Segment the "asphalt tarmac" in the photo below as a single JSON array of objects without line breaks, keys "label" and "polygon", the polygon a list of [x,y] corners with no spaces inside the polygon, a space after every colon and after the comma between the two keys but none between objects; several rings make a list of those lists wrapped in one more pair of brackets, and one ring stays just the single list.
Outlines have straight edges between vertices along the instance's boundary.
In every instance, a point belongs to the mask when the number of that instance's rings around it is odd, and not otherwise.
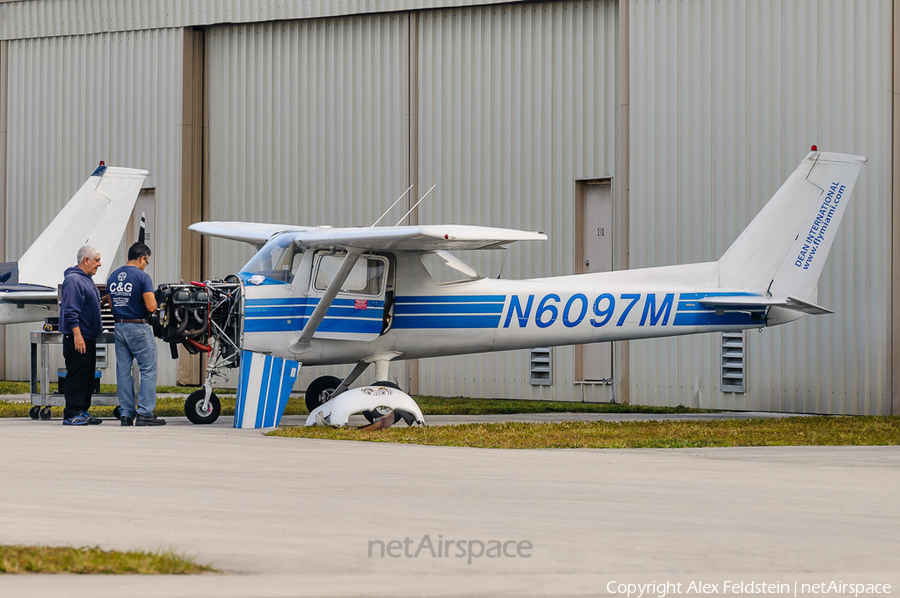
[{"label": "asphalt tarmac", "polygon": [[264,437],[260,430],[234,430],[226,417],[214,426],[194,426],[180,417],[159,428],[124,428],[108,418],[101,426],[63,427],[58,420],[0,419],[0,543],[81,546],[141,550],[174,549],[221,572],[194,576],[0,575],[0,596],[168,597],[395,596],[623,596],[725,594],[839,594],[826,584],[864,584],[859,596],[900,589],[900,447],[796,447],[617,450],[493,450]]}]

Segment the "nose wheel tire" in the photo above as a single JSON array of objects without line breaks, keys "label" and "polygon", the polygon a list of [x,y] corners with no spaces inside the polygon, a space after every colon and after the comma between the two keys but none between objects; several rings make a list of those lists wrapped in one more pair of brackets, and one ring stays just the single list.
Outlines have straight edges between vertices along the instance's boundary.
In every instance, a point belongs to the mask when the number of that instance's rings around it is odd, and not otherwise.
[{"label": "nose wheel tire", "polygon": [[219,400],[215,393],[211,394],[205,410],[204,405],[205,389],[200,389],[190,394],[185,401],[184,409],[186,417],[194,424],[211,424],[217,420],[221,412],[221,405]]},{"label": "nose wheel tire", "polygon": [[325,403],[332,397],[333,391],[341,384],[341,379],[334,376],[322,376],[315,379],[308,387],[305,394],[305,402],[307,409],[311,412],[316,408]]}]

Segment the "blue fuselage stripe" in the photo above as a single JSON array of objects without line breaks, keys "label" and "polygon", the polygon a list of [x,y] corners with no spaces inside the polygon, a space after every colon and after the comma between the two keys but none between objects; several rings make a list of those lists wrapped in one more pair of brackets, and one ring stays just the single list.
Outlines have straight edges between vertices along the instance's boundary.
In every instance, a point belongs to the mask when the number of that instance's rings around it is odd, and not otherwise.
[{"label": "blue fuselage stripe", "polygon": [[717,314],[713,311],[708,312],[678,313],[675,316],[673,326],[736,326],[755,325],[762,326],[765,324],[765,320],[761,318],[753,318],[750,314],[735,312],[729,312],[721,314]]},{"label": "blue fuselage stripe", "polygon": [[481,296],[404,296],[395,298],[398,305],[403,304],[434,303],[497,303],[502,304],[506,302],[506,295],[485,295]]},{"label": "blue fuselage stripe", "polygon": [[475,315],[456,316],[448,315],[411,315],[405,316],[398,313],[394,321],[394,328],[399,329],[464,329],[487,328],[497,328],[500,322],[500,315],[485,316]]},{"label": "blue fuselage stripe", "polygon": [[397,305],[394,312],[398,315],[431,314],[438,315],[461,314],[501,314],[504,306],[501,302],[496,304],[415,304]]}]

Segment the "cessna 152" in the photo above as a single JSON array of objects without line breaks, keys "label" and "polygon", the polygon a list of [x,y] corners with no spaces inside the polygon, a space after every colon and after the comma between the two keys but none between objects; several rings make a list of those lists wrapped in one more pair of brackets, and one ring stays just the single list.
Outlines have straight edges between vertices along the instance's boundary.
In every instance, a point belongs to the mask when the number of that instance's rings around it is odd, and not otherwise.
[{"label": "cessna 152", "polygon": [[57,286],[63,282],[64,270],[75,264],[77,250],[84,245],[90,245],[100,250],[103,262],[94,280],[105,281],[143,183],[149,173],[144,170],[108,167],[101,161],[99,166],[20,258],[18,262],[0,263],[0,324],[5,324],[41,321],[57,309]]},{"label": "cessna 152", "polygon": [[[550,346],[759,328],[782,324],[809,314],[832,313],[817,304],[817,283],[865,157],[819,152],[814,148],[719,260],[703,263],[526,280],[485,279],[446,251],[492,248],[515,242],[547,239],[543,233],[465,225],[438,225],[353,228],[306,227],[256,223],[199,222],[189,228],[203,234],[251,243],[260,250],[238,274],[221,281],[161,286],[157,292],[161,307],[155,322],[157,335],[174,345],[182,343],[191,351],[212,349],[206,387],[190,396],[185,409],[194,423],[211,423],[220,412],[210,382],[225,367],[237,367],[243,355],[260,354],[296,365],[356,364],[343,380],[329,375],[312,381],[305,394],[313,416],[337,412],[339,408],[323,409],[323,402],[333,406],[346,391],[355,410],[377,415],[376,408],[390,403],[383,394],[370,389],[369,400],[347,389],[374,362],[376,380],[388,380],[388,364],[395,360]],[[276,385],[280,373],[296,367],[254,377],[257,386]],[[395,406],[408,423],[422,419],[411,407]]]}]

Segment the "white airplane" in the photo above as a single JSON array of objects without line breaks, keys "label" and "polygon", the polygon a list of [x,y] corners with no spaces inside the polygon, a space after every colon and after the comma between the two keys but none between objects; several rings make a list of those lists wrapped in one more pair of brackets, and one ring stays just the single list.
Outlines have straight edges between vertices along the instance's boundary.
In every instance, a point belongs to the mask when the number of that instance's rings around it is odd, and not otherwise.
[{"label": "white airplane", "polygon": [[191,395],[185,408],[194,423],[208,423],[218,415],[218,402],[211,391],[211,378],[253,356],[265,356],[265,362],[243,367],[241,380],[263,401],[250,407],[250,420],[274,426],[270,413],[283,409],[285,383],[300,365],[356,364],[344,379],[326,375],[313,381],[305,392],[311,423],[345,423],[347,411],[365,411],[370,419],[392,407],[409,422],[421,421],[421,413],[404,402],[408,397],[380,382],[361,393],[347,390],[373,362],[376,380],[388,381],[388,364],[397,360],[552,346],[758,328],[784,324],[808,314],[832,313],[816,304],[818,280],[865,157],[815,151],[815,146],[775,195],[718,261],[692,264],[524,280],[486,279],[446,251],[481,249],[548,238],[539,232],[459,225],[394,226],[361,228],[302,227],[260,223],[200,222],[189,227],[198,233],[252,243],[260,250],[234,279],[190,285],[163,285],[158,293],[163,309],[156,333],[174,345],[183,341],[191,350],[204,349],[210,340],[214,351],[205,388]]},{"label": "white airplane", "polygon": [[126,168],[108,167],[101,161],[99,166],[20,258],[18,262],[0,263],[0,324],[42,321],[57,310],[57,286],[63,282],[64,270],[75,263],[77,250],[84,245],[90,245],[100,250],[103,259],[101,267],[93,280],[104,283],[109,272],[143,182],[148,175],[148,171]]}]

